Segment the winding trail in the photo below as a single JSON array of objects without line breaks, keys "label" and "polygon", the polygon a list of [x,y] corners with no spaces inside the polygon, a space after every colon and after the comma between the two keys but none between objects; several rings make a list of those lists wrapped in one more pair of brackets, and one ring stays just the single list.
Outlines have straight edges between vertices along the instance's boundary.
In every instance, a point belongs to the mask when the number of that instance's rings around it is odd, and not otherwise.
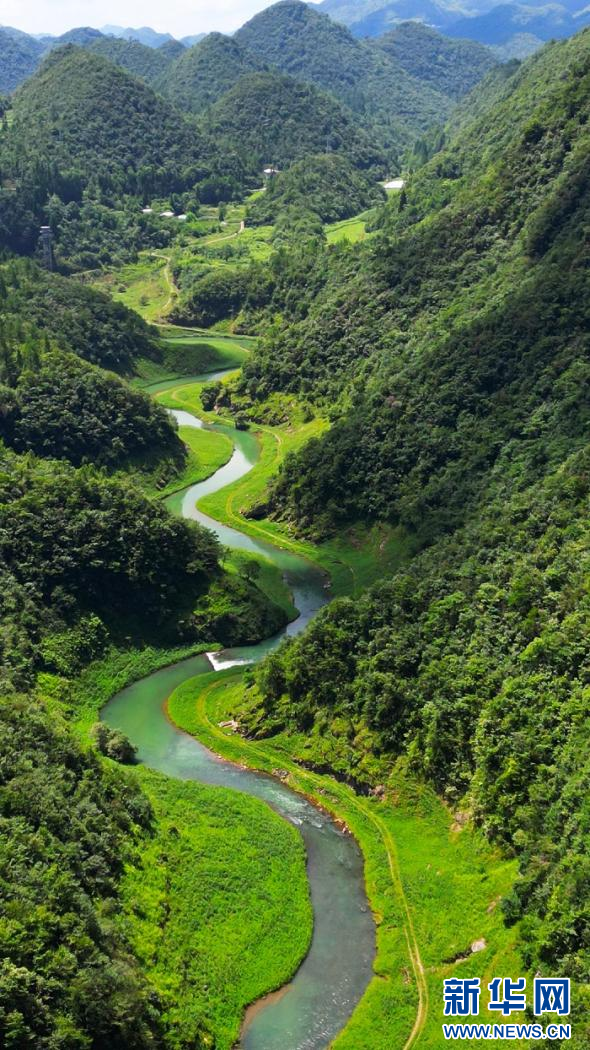
[{"label": "winding trail", "polygon": [[163,271],[167,286],[169,291],[169,295],[168,299],[162,307],[160,312],[159,323],[161,324],[166,323],[166,316],[174,302],[178,292],[173,280],[171,270],[172,256],[160,254],[156,252],[152,252],[152,257],[158,259],[163,260],[165,264]]}]

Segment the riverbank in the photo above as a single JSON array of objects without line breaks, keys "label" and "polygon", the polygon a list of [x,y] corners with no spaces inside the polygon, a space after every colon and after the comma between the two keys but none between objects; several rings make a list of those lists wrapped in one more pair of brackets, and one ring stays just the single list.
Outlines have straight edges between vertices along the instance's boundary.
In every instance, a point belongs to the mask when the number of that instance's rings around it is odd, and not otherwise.
[{"label": "riverbank", "polygon": [[[446,976],[481,976],[483,986],[499,973],[517,973],[523,969],[516,947],[516,932],[504,927],[499,902],[510,890],[516,866],[498,854],[466,823],[459,824],[431,791],[399,773],[389,781],[383,794],[364,796],[330,776],[302,768],[297,761],[299,742],[285,734],[260,742],[248,740],[221,724],[238,718],[244,690],[243,674],[229,671],[223,676],[198,677],[181,685],[168,700],[168,712],[174,723],[226,758],[268,772],[280,770],[291,787],[307,795],[347,824],[363,850],[368,897],[378,922],[378,951],[374,978],[352,1018],[333,1044],[335,1050],[407,1050],[417,1044],[432,1049],[442,1047],[442,981]],[[482,949],[472,953],[472,944]]]},{"label": "riverbank", "polygon": [[[220,730],[218,722],[232,722],[244,687],[240,677],[201,676],[193,682],[183,682],[169,699],[168,711],[175,724],[227,759],[271,773],[279,768],[288,774],[289,785],[314,801],[349,827],[363,850],[367,893],[378,924],[378,952],[374,977],[348,1023],[342,1027],[333,1044],[339,1050],[388,1050],[415,1045],[440,1046],[441,982],[461,965],[461,975],[470,975],[470,944],[483,941],[485,947],[473,957],[477,974],[491,980],[497,960],[507,972],[519,966],[496,907],[501,897],[509,890],[514,873],[467,830],[459,837],[450,830],[450,817],[435,797],[413,786],[401,785],[408,796],[400,805],[400,789],[395,786],[395,805],[391,806],[391,784],[386,800],[359,796],[351,788],[325,775],[301,768],[297,760],[297,742],[284,737],[260,745]],[[244,511],[259,499],[290,444],[305,440],[300,430],[283,434],[280,428],[261,428],[243,440],[258,446],[258,458],[241,476],[205,495],[201,488],[182,496],[177,509],[190,514],[195,502],[221,525],[221,538],[226,543],[224,528],[238,529],[241,536],[272,544],[279,556],[281,549],[336,573],[336,593],[355,594],[383,572],[385,558],[403,558],[403,537],[392,537],[388,530],[353,544],[351,535],[320,550],[289,536],[281,524],[244,518]],[[468,886],[470,909],[466,910],[460,894]],[[189,397],[198,399],[198,391],[187,387]],[[203,687],[204,703],[198,699]]]},{"label": "riverbank", "polygon": [[237,1041],[246,1006],[289,981],[308,951],[313,929],[303,843],[297,829],[270,810],[264,803],[232,790],[166,777],[143,766],[135,772],[154,812],[154,832],[140,843],[141,862],[128,866],[121,888],[123,903],[122,923],[134,952],[164,1005],[164,1021],[172,1047],[193,1047],[198,1032],[205,1035],[203,1045],[230,1050]]}]

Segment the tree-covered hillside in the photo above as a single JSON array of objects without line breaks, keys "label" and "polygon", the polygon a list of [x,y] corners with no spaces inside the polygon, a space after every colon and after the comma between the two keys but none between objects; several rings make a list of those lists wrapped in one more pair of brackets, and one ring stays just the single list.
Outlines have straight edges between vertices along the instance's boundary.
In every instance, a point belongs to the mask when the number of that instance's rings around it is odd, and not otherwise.
[{"label": "tree-covered hillside", "polygon": [[124,69],[129,73],[145,81],[153,87],[177,56],[164,47],[156,49],[148,47],[138,41],[101,35],[89,43],[88,50]]},{"label": "tree-covered hillside", "polygon": [[199,164],[203,162],[203,146],[196,129],[134,77],[94,54],[70,46],[53,51],[36,75],[21,87],[14,100],[12,125],[5,137],[2,150],[3,171],[10,165],[16,176],[34,164],[46,166],[54,184],[61,178],[65,199],[78,199],[83,188],[91,181],[98,181],[108,191],[123,193],[164,193],[187,186],[198,177]]},{"label": "tree-covered hillside", "polygon": [[158,359],[160,352],[159,342],[154,332],[137,314],[98,290],[47,272],[28,260],[14,260],[0,268],[0,307],[5,323],[13,322],[17,329],[25,323],[34,327],[62,348],[106,369],[125,374],[132,374],[138,358]]},{"label": "tree-covered hillside", "polygon": [[0,27],[0,93],[10,93],[26,79],[34,73],[40,63],[45,49],[43,44],[24,33],[7,27]]},{"label": "tree-covered hillside", "polygon": [[456,100],[472,90],[497,63],[489,49],[473,41],[467,40],[451,40],[418,22],[406,22],[376,40],[375,45],[398,63],[412,76],[431,85],[436,90]]},{"label": "tree-covered hillside", "polygon": [[263,70],[265,66],[255,53],[248,51],[234,39],[218,33],[211,33],[193,47],[183,53],[159,80],[158,88],[170,101],[183,110],[194,113],[200,113],[216,102],[239,81],[242,76]]},{"label": "tree-covered hillside", "polygon": [[136,315],[110,301],[108,297],[22,262],[9,263],[0,269],[0,439],[19,452],[31,451],[50,458],[69,460],[72,464],[95,463],[112,469],[134,462],[160,464],[160,470],[174,474],[184,462],[185,451],[167,414],[142,392],[135,391],[113,374],[103,371],[103,366],[130,373],[138,357],[146,354],[156,360],[161,353],[159,343]]},{"label": "tree-covered hillside", "polygon": [[259,58],[293,76],[313,83],[337,96],[341,102],[379,128],[393,152],[414,140],[417,133],[443,121],[451,109],[448,99],[408,74],[402,66],[387,55],[352,37],[347,29],[298,0],[289,0],[274,5],[256,16],[238,31],[234,38]]},{"label": "tree-covered hillside", "polygon": [[313,211],[325,223],[330,223],[356,215],[384,201],[385,193],[375,180],[356,170],[346,158],[334,154],[311,155],[295,163],[288,169],[270,180],[265,193],[249,206],[247,215],[249,225],[274,224],[281,213],[288,209],[292,209],[293,214]]},{"label": "tree-covered hillside", "polygon": [[187,192],[186,208],[198,200],[198,184],[220,174],[238,191],[243,174],[239,160],[227,149],[222,157],[213,140],[206,140],[197,126],[133,75],[91,52],[70,46],[53,51],[36,74],[19,89],[14,98],[10,121],[0,134],[0,244],[18,253],[33,254],[37,245],[39,225],[49,222],[56,236],[56,254],[60,267],[67,271],[92,269],[102,264],[130,261],[142,248],[166,246],[174,235],[173,227],[152,214],[142,214],[142,206],[157,197]]},{"label": "tree-covered hillside", "polygon": [[353,115],[328,94],[313,86],[275,72],[249,74],[244,77],[211,108],[207,115],[207,126],[209,133],[221,147],[239,152],[249,170],[260,175],[268,163],[283,167],[306,156],[329,150],[347,157],[355,167],[373,171],[377,177],[387,172],[385,157],[374,136],[364,131]]},{"label": "tree-covered hillside", "polygon": [[93,753],[84,753],[59,717],[50,716],[44,706],[28,697],[8,696],[0,700],[0,823],[3,844],[0,851],[1,915],[5,932],[0,983],[0,1035],[4,1046],[37,1048],[109,1046],[113,1050],[154,1050],[162,1045],[159,1003],[131,954],[129,943],[113,919],[120,910],[119,883],[139,832],[148,830],[152,816],[147,799],[133,786],[103,767]]},{"label": "tree-covered hillside", "polygon": [[[577,333],[585,331],[584,300],[576,283],[585,277],[583,246],[572,232],[583,224],[588,140],[586,121],[590,34],[586,32],[566,43],[551,45],[494,88],[494,108],[485,107],[473,124],[467,119],[452,142],[410,181],[406,191],[384,211],[382,235],[363,251],[332,253],[317,265],[324,289],[311,300],[304,320],[281,331],[245,368],[246,381],[251,369],[262,395],[269,385],[304,393],[318,400],[335,400],[356,374],[359,380],[359,407],[356,416],[376,457],[375,483],[367,476],[368,448],[357,442],[364,506],[393,507],[400,485],[415,502],[427,478],[432,500],[438,484],[459,480],[452,502],[459,509],[465,484],[473,484],[481,470],[466,470],[469,449],[484,448],[492,461],[498,444],[489,440],[467,441],[469,430],[454,432],[460,418],[481,434],[485,418],[505,435],[541,403],[545,369],[550,367],[552,348],[547,312],[558,312],[553,339],[576,355]],[[368,360],[372,374],[370,405],[365,403]],[[309,484],[300,480],[308,509],[313,504]],[[350,476],[346,497],[354,503],[357,485]],[[471,393],[458,381],[470,346],[465,375]],[[336,449],[338,440],[334,429],[322,447]],[[511,411],[495,412],[510,393]],[[335,478],[338,504],[342,506],[342,479]],[[570,297],[573,305],[566,311],[556,307]],[[430,407],[427,415],[418,408],[425,398]],[[387,463],[387,485],[378,481]],[[345,416],[339,425],[347,430],[351,419]],[[451,510],[446,495],[439,508]],[[317,505],[326,506],[325,488]],[[322,472],[325,483],[332,471]]]},{"label": "tree-covered hillside", "polygon": [[[491,839],[518,858],[520,875],[503,908],[507,923],[518,922],[525,963],[532,972],[561,973],[584,985],[589,979],[586,889],[589,869],[588,778],[588,472],[590,344],[588,249],[581,232],[590,223],[589,159],[590,31],[552,45],[494,84],[485,106],[469,121],[468,108],[449,142],[382,211],[380,230],[367,246],[328,251],[314,269],[292,274],[286,318],[244,369],[252,399],[282,389],[319,402],[334,420],[331,429],[287,461],[266,507],[297,530],[317,538],[353,522],[386,521],[401,537],[399,570],[359,601],[336,601],[296,640],[285,644],[257,673],[245,729],[267,734],[285,726],[302,734],[301,757],[370,784],[398,768],[428,779],[457,812],[471,815]],[[589,1030],[580,988],[578,1046],[586,1046]],[[299,303],[300,321],[288,308]]]}]

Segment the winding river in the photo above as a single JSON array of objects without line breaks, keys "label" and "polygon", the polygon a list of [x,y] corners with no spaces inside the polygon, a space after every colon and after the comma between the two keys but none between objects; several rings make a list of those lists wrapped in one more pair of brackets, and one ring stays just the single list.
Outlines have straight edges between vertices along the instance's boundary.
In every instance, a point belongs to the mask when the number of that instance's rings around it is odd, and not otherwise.
[{"label": "winding river", "polygon": [[[218,757],[190,736],[174,727],[166,717],[165,702],[174,689],[190,678],[226,667],[259,661],[286,635],[296,635],[329,599],[329,580],[319,569],[303,559],[267,543],[253,539],[204,515],[196,506],[203,496],[221,489],[250,471],[259,458],[258,444],[253,434],[217,424],[206,424],[186,412],[173,413],[181,425],[208,428],[230,436],[235,449],[229,462],[211,477],[170,498],[170,508],[209,527],[225,546],[261,554],[280,568],[292,592],[300,616],[276,636],[256,645],[190,658],[155,673],[117,694],[102,711],[102,718],[112,727],[123,730],[138,749],[138,760],[172,777],[232,788],[263,800],[301,831],[307,854],[307,870],[315,924],[310,950],[292,981],[280,991],[262,1000],[248,1010],[239,1045],[244,1050],[324,1050],[345,1025],[373,975],[375,928],[364,890],[363,859],[355,840],[327,815],[275,778],[244,769]],[[224,373],[192,377],[187,382],[210,380]],[[151,387],[152,393],[172,383]]]}]

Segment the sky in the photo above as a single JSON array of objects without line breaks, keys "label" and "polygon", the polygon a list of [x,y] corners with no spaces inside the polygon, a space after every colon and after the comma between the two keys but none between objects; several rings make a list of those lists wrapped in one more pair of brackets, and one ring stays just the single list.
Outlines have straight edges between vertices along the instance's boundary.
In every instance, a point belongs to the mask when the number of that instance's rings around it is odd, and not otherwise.
[{"label": "sky", "polygon": [[168,32],[177,37],[212,31],[233,32],[257,12],[269,6],[273,0],[170,0],[163,4],[161,0],[0,0],[0,25],[12,26],[30,33],[48,33],[58,35],[71,28],[82,26],[102,27],[109,24],[134,27],[149,26],[161,32]]}]

